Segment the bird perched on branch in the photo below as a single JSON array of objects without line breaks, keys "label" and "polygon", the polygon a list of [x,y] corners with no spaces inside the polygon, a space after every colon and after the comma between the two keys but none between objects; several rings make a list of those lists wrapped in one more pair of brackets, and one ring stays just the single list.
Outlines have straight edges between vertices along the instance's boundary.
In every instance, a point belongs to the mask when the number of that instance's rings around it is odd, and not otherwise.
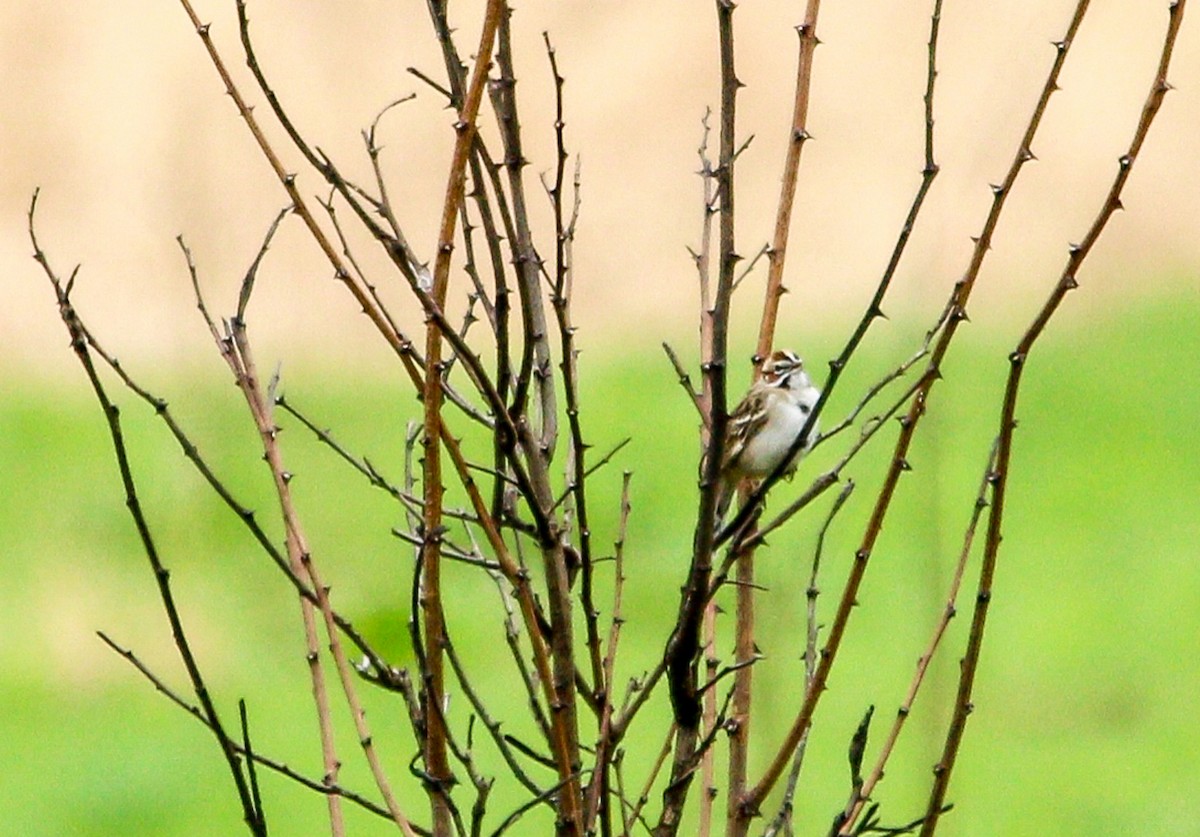
[{"label": "bird perched on branch", "polygon": [[[745,479],[762,479],[774,471],[784,459],[801,434],[820,396],[820,392],[803,368],[803,361],[791,350],[776,351],[762,364],[760,376],[754,382],[743,399],[730,415],[726,431],[725,447],[721,468],[716,521],[722,520],[739,483]],[[789,477],[795,470],[800,459],[812,446],[819,434],[814,420],[803,443],[792,458],[786,473]]]}]

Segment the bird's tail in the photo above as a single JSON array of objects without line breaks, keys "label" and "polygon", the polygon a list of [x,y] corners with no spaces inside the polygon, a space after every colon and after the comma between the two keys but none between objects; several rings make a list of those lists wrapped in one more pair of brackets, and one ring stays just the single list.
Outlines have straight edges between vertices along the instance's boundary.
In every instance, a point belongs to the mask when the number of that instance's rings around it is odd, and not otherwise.
[{"label": "bird's tail", "polygon": [[714,530],[719,532],[726,517],[730,506],[735,495],[737,486],[736,482],[727,478],[723,478],[717,488],[717,495],[716,510],[714,516]]}]

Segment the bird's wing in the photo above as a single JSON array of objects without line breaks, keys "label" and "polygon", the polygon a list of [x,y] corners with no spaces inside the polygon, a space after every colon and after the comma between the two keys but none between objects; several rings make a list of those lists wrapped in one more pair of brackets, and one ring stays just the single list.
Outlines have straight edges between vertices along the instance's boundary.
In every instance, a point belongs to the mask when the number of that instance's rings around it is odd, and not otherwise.
[{"label": "bird's wing", "polygon": [[769,391],[755,386],[730,415],[726,433],[726,442],[721,471],[727,471],[735,467],[748,442],[761,428],[767,420],[767,403]]}]

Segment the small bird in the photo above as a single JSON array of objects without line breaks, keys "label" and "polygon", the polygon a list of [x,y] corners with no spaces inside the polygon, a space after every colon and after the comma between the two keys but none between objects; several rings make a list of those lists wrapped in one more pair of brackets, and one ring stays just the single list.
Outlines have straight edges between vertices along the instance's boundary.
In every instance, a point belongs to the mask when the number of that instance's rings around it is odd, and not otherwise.
[{"label": "small bird", "polygon": [[[774,351],[761,368],[761,375],[751,386],[746,395],[729,417],[721,469],[716,521],[722,520],[740,481],[744,479],[763,479],[778,467],[801,433],[821,394],[803,368],[803,361],[791,350]],[[814,421],[803,444],[789,463],[787,475],[793,474],[800,459],[812,446],[819,434]]]}]

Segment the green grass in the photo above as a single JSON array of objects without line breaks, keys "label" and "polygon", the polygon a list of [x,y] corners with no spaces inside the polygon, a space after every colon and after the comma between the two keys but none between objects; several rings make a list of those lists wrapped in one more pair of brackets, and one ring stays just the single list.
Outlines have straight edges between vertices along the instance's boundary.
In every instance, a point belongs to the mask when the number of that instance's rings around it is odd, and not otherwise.
[{"label": "green grass", "polygon": [[[958,835],[1192,833],[1200,816],[1200,728],[1191,703],[1200,686],[1195,640],[1200,634],[1200,518],[1195,430],[1200,411],[1200,333],[1195,300],[1176,300],[1127,310],[1119,319],[1056,322],[1030,360],[1020,412],[1007,521],[982,668],[943,834]],[[65,390],[16,381],[0,405],[0,471],[7,489],[0,510],[0,565],[8,592],[0,616],[0,713],[8,756],[0,803],[6,833],[29,835],[201,835],[237,832],[239,814],[213,740],[94,638],[98,628],[130,647],[183,694],[186,683],[122,498],[105,428],[81,378]],[[937,612],[991,439],[1010,339],[968,328],[952,354],[877,550],[817,724],[797,805],[801,833],[820,834],[848,791],[845,744],[868,703],[878,706],[874,743],[891,720]],[[319,762],[296,603],[274,569],[187,463],[150,410],[120,394],[140,490],[204,670],[228,722],[246,697],[258,747],[313,775]],[[614,534],[621,469],[634,472],[622,678],[640,673],[660,652],[686,562],[695,504],[695,416],[660,357],[647,364],[596,349],[585,355],[585,426],[598,454],[638,429],[633,442],[595,482],[592,509],[595,544],[607,552]],[[411,552],[388,533],[400,520],[394,507],[287,420],[284,444],[310,541],[339,606],[399,664],[407,664]],[[796,706],[807,569],[815,534],[832,494],[778,538],[759,559],[761,648],[768,654],[757,670],[756,772]],[[408,390],[384,378],[302,376],[287,381],[289,396],[392,475],[401,471],[403,424],[415,411]],[[235,391],[215,372],[171,382],[163,391],[215,467],[277,535],[268,481]],[[877,796],[892,823],[915,816],[926,794],[967,629],[969,591]],[[452,636],[513,733],[532,739],[499,637],[493,586],[456,566],[447,580]],[[895,431],[888,429],[874,453],[850,470],[859,487],[829,536],[822,601],[827,622]],[[419,789],[405,771],[413,744],[397,700],[369,691],[370,721],[408,810],[424,820]],[[267,811],[275,834],[322,833],[323,802],[274,776],[263,777]],[[885,326],[868,343],[827,416],[844,413],[858,388],[908,351],[903,326]],[[628,782],[639,785],[667,709],[660,698],[629,738]],[[347,784],[373,795],[347,718],[338,726]],[[818,452],[781,495],[794,495],[831,454]],[[387,823],[352,812],[353,834],[389,834]],[[521,799],[498,785],[492,809],[500,813]],[[838,340],[817,336],[811,358],[832,356]],[[518,833],[549,833],[546,820],[532,818]],[[467,703],[456,692],[451,716],[463,722]],[[481,742],[480,757],[490,770],[495,756]]]}]

